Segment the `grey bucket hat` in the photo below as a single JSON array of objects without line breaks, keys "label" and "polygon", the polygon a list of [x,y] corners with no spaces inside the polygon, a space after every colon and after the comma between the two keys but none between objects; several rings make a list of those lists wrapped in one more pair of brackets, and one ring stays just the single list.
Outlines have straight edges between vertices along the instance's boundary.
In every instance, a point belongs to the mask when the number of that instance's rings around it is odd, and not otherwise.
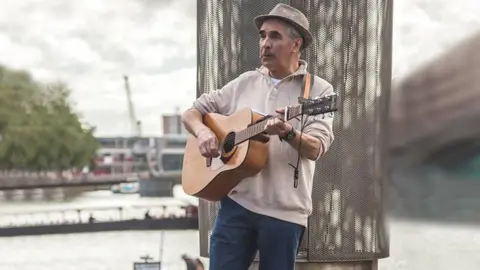
[{"label": "grey bucket hat", "polygon": [[306,48],[312,44],[313,37],[309,30],[309,24],[308,20],[304,14],[300,11],[291,6],[284,4],[278,4],[271,10],[269,14],[265,15],[261,15],[254,18],[254,22],[257,28],[260,29],[263,23],[267,20],[273,18],[281,19],[286,21],[292,25],[299,31],[302,36],[304,40],[303,47]]}]

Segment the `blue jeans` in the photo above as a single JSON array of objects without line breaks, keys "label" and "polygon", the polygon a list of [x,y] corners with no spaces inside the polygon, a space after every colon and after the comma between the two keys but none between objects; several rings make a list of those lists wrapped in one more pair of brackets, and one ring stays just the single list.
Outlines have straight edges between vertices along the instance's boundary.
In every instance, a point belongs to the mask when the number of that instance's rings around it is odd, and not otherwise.
[{"label": "blue jeans", "polygon": [[294,270],[296,257],[305,227],[295,224],[252,212],[244,208],[228,197],[221,201],[221,206],[213,230],[210,240],[210,270],[247,270],[254,258],[258,249],[260,255],[259,270]]}]

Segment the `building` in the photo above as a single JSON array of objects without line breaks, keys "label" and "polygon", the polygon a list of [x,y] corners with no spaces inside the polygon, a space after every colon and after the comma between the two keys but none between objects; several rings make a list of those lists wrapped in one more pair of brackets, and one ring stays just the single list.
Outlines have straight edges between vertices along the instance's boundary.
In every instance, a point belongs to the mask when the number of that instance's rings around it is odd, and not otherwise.
[{"label": "building", "polygon": [[178,171],[182,170],[183,165],[183,161],[186,143],[188,134],[166,134],[157,140],[156,149],[157,147],[157,154],[158,168],[160,172],[169,171]]},{"label": "building", "polygon": [[105,137],[97,138],[101,146],[97,153],[94,172],[96,174],[104,174],[127,173],[138,171],[148,171],[148,166],[145,159],[146,150],[150,152],[150,162],[155,165],[160,172],[167,171],[178,171],[182,169],[184,152],[187,138],[187,134],[170,134],[160,137],[151,137],[141,138],[135,146],[135,138],[113,137]]},{"label": "building", "polygon": [[180,114],[177,112],[177,114],[169,115],[164,115],[162,116],[163,128],[163,133],[166,134],[186,134],[188,133],[185,128],[182,122],[182,118]]},{"label": "building", "polygon": [[134,137],[99,137],[97,139],[100,145],[95,162],[94,174],[104,174],[127,173],[138,171],[146,171],[148,168],[144,156],[146,151],[151,151],[151,161],[156,163],[155,146],[155,142],[160,138],[154,137],[146,137],[138,139]]},{"label": "building", "polygon": [[100,145],[95,163],[94,174],[101,174],[128,173],[138,171],[148,171],[148,166],[145,159],[145,155],[149,150],[152,164],[154,164],[159,171],[164,171],[181,170],[183,163],[183,155],[188,133],[183,125],[180,113],[179,114],[178,109],[176,114],[162,115],[163,129],[164,136],[158,137],[143,137],[139,138],[133,137],[98,137],[97,139]]}]

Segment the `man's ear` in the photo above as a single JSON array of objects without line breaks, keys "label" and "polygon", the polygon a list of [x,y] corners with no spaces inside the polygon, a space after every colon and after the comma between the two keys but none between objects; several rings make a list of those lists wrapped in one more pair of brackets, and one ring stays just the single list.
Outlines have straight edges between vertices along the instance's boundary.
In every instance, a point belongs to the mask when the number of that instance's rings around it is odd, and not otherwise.
[{"label": "man's ear", "polygon": [[301,50],[301,48],[303,41],[301,38],[298,38],[294,40],[295,51],[298,52],[302,51]]}]

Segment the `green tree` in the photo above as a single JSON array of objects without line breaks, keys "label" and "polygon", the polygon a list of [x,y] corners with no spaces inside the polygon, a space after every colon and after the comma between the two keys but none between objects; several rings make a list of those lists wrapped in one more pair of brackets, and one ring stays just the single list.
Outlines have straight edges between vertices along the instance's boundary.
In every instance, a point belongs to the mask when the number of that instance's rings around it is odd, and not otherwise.
[{"label": "green tree", "polygon": [[99,146],[93,134],[95,129],[83,127],[78,114],[73,110],[70,100],[70,90],[65,84],[61,83],[46,85],[36,82],[32,78],[27,72],[11,70],[5,67],[0,66],[0,134],[2,138],[0,145],[0,168],[4,170],[18,170],[32,172],[59,171],[76,168],[78,169],[90,165],[95,156]]}]

